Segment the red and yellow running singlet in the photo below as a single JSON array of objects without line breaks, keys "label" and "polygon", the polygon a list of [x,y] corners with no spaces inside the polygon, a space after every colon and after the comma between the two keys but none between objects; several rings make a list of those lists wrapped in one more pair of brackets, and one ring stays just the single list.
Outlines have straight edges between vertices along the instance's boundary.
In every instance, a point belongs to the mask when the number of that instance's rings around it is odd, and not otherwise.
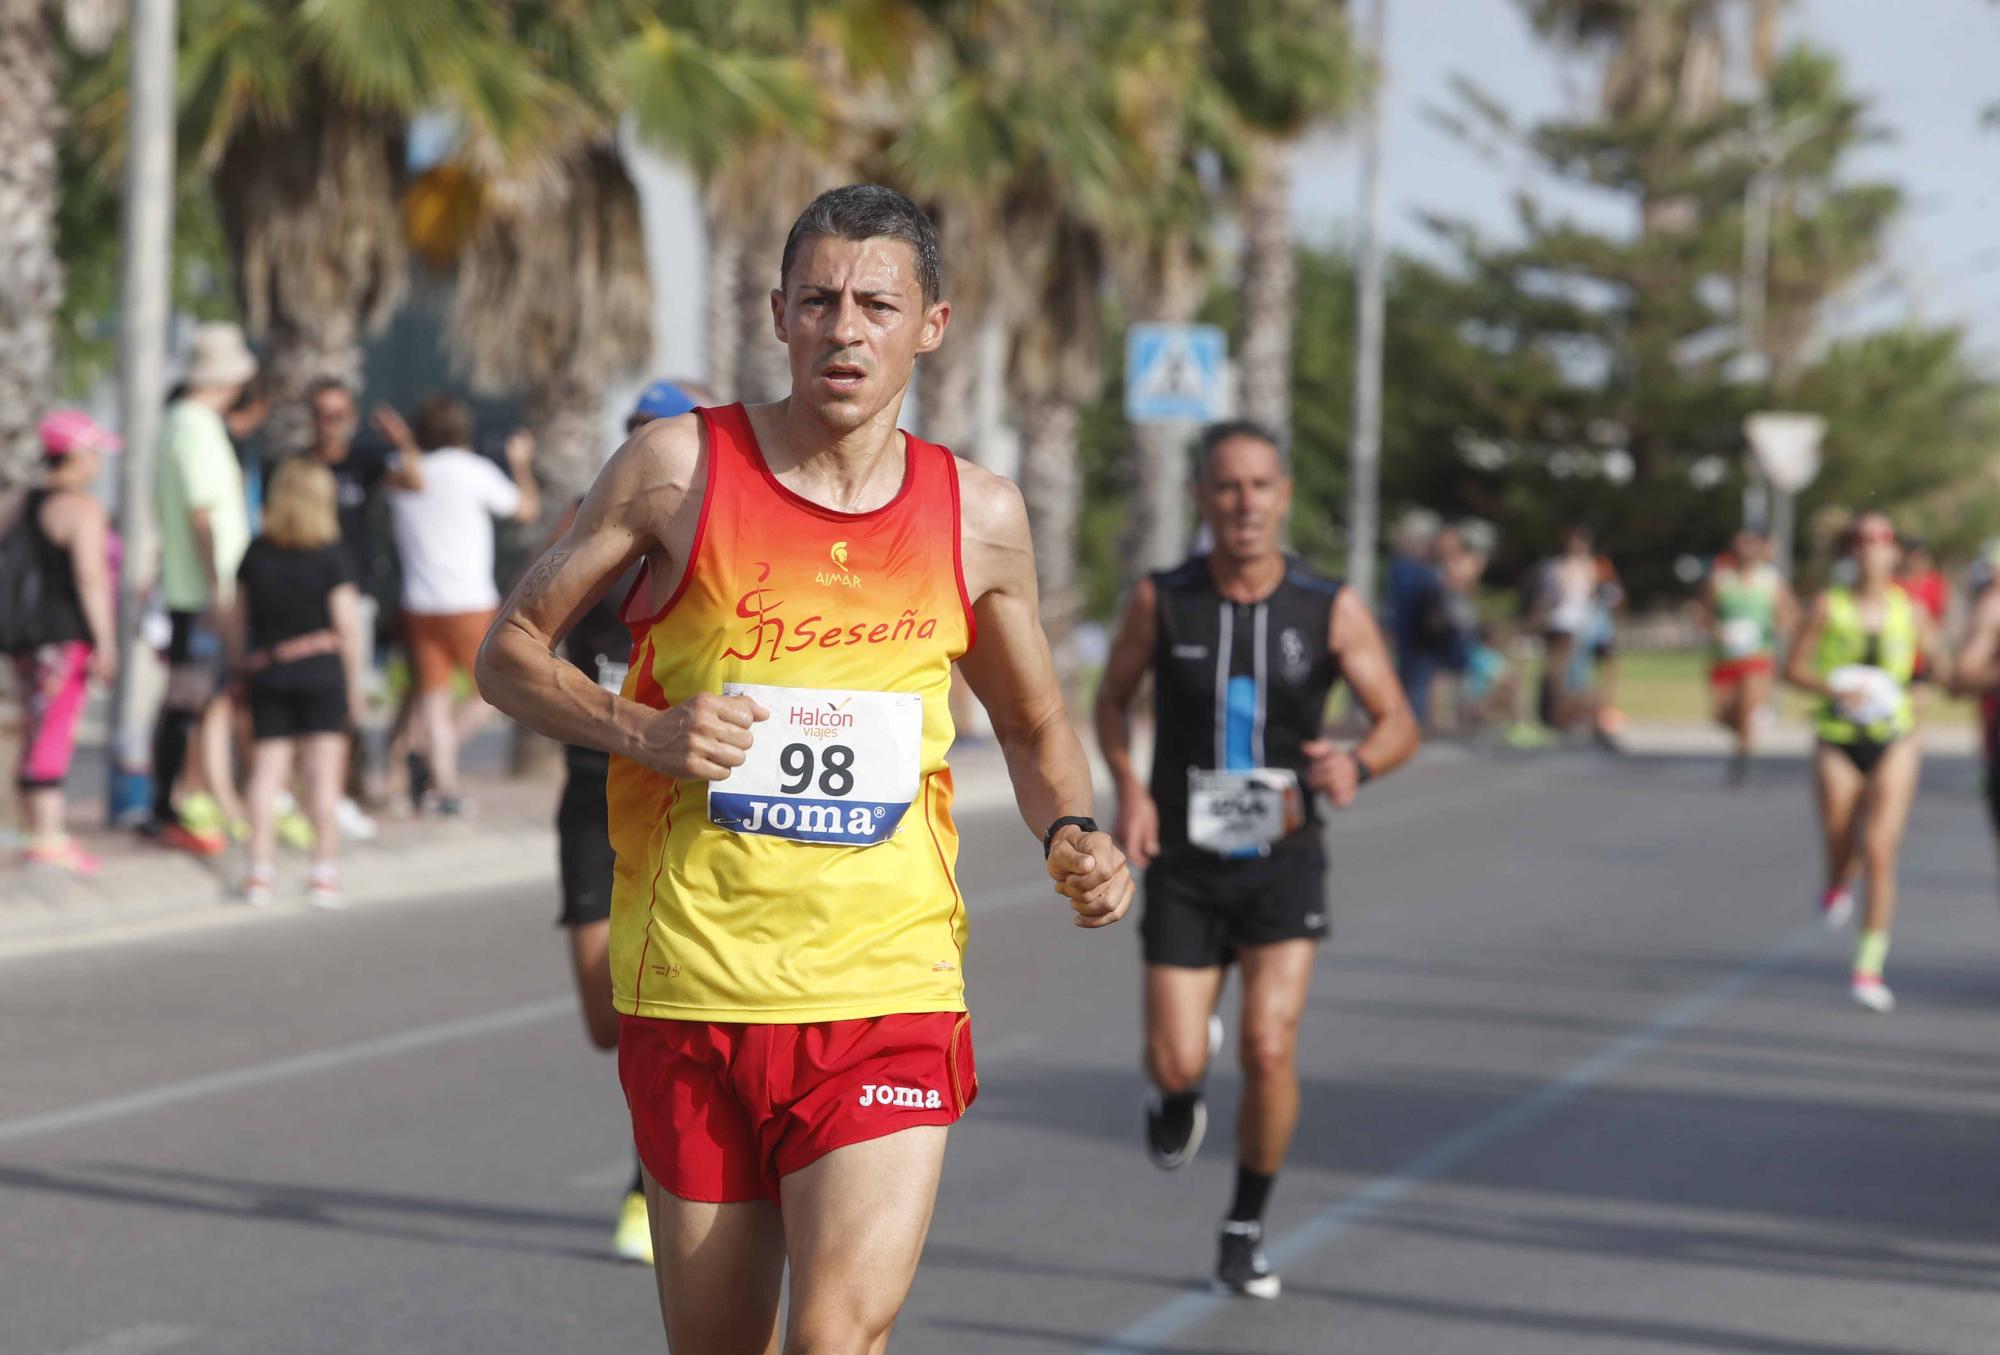
[{"label": "red and yellow running singlet", "polygon": [[698,411],[708,434],[707,474],[699,520],[682,584],[655,617],[633,621],[633,660],[622,695],[658,709],[736,684],[755,684],[772,718],[755,726],[751,760],[722,781],[672,780],[616,757],[609,775],[610,838],[616,854],[610,946],[615,1006],[627,1015],[712,1021],[798,1023],[962,1009],[965,915],[954,877],[958,835],[951,817],[949,667],[972,643],[972,618],[961,571],[958,472],[949,451],[908,437],[904,484],[884,507],[855,515],[819,506],[786,489],[768,469],[742,405]]}]

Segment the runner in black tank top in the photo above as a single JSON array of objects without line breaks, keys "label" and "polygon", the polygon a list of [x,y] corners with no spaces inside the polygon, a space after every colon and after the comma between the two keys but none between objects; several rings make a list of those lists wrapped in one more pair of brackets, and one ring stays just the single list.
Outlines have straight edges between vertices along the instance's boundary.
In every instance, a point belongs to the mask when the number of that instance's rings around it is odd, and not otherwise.
[{"label": "runner in black tank top", "polygon": [[[557,923],[569,932],[571,956],[586,1032],[593,1046],[608,1051],[617,1047],[619,1023],[612,1001],[609,965],[609,922],[615,855],[610,845],[606,788],[610,755],[595,749],[565,745],[565,781],[556,816],[562,901]],[[635,566],[577,621],[563,640],[562,657],[614,692],[621,687],[633,642],[621,611],[641,571]],[[613,1239],[613,1253],[625,1259],[651,1263],[653,1250],[643,1186],[635,1159],[635,1174],[623,1203]],[[658,380],[645,388],[626,424],[628,435],[656,419],[686,414],[697,405],[691,388]],[[569,529],[575,507],[556,525],[557,540]]]},{"label": "runner in black tank top", "polygon": [[[1252,424],[1213,427],[1203,437],[1196,488],[1215,550],[1141,582],[1125,615],[1098,693],[1095,726],[1119,788],[1118,837],[1130,861],[1147,869],[1143,919],[1147,1072],[1156,1089],[1148,1104],[1146,1146],[1157,1166],[1178,1168],[1195,1155],[1206,1125],[1200,1085],[1214,1044],[1209,1032],[1226,965],[1240,962],[1243,974],[1242,1061],[1245,1085],[1239,1121],[1237,1185],[1220,1240],[1215,1286],[1226,1293],[1269,1298],[1280,1288],[1260,1248],[1264,1208],[1296,1123],[1298,1092],[1294,1052],[1318,939],[1328,934],[1321,810],[1351,803],[1360,784],[1402,763],[1417,746],[1417,728],[1374,620],[1353,592],[1285,557],[1280,547],[1292,490],[1288,467],[1274,437]],[[1359,747],[1340,749],[1320,735],[1328,696],[1345,679],[1374,725]],[[1129,751],[1129,708],[1146,672],[1154,674],[1155,755],[1149,779],[1138,774]]]}]

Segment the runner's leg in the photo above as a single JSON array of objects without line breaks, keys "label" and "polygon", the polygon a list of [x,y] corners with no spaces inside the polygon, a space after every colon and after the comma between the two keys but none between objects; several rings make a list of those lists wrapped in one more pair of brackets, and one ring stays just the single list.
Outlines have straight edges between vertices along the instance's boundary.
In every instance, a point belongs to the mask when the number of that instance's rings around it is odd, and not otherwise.
[{"label": "runner's leg", "polygon": [[1842,887],[1847,881],[1854,856],[1856,815],[1866,783],[1861,774],[1841,751],[1825,744],[1816,744],[1813,756],[1814,785],[1825,841],[1827,890],[1831,891]]},{"label": "runner's leg", "polygon": [[1240,1055],[1245,1082],[1238,1120],[1238,1160],[1242,1168],[1265,1177],[1275,1175],[1283,1161],[1298,1119],[1299,1089],[1296,1061],[1298,1028],[1305,1008],[1317,947],[1315,939],[1299,939],[1246,948],[1239,954],[1243,985]]},{"label": "runner's leg", "polygon": [[776,1355],[779,1300],[785,1262],[785,1227],[775,1203],[764,1200],[722,1204],[684,1200],[661,1189],[649,1173],[644,1180],[656,1256],[656,1277],[669,1351],[674,1355]]},{"label": "runner's leg", "polygon": [[1163,1094],[1186,1092],[1202,1083],[1209,1057],[1208,1028],[1225,975],[1223,967],[1191,968],[1172,965],[1150,964],[1145,967],[1144,990],[1146,1037],[1145,1057],[1147,1076]]},{"label": "runner's leg", "polygon": [[1885,941],[1892,926],[1897,903],[1896,863],[1918,782],[1922,756],[1915,739],[1907,735],[1888,748],[1870,781],[1867,810],[1862,829],[1862,859],[1867,878],[1867,895],[1862,936],[1879,934]]},{"label": "runner's leg", "polygon": [[832,1151],[780,1181],[783,1227],[792,1273],[785,1355],[880,1355],[914,1277],[933,1211],[948,1132],[941,1126],[920,1126]]},{"label": "runner's leg", "polygon": [[610,928],[608,920],[580,923],[569,928],[570,947],[579,1002],[588,1038],[597,1049],[609,1051],[618,1047],[619,1016],[612,1004],[612,991],[608,957]]}]

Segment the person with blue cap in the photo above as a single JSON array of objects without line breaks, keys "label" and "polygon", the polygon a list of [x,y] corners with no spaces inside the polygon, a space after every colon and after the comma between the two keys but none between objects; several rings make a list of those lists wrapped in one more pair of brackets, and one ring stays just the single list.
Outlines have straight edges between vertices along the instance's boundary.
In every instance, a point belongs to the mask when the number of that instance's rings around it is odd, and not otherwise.
[{"label": "person with blue cap", "polygon": [[[595,1048],[612,1052],[618,1044],[619,1018],[613,1006],[609,958],[609,923],[614,857],[609,841],[606,787],[610,756],[595,749],[565,745],[566,777],[556,816],[562,901],[558,924],[567,930],[579,1000],[588,1038]],[[564,640],[563,656],[607,689],[618,691],[626,674],[632,638],[620,612],[633,583],[630,577],[617,582],[577,623]],[[625,423],[628,435],[656,419],[675,417],[711,402],[703,391],[689,384],[656,379],[642,390]],[[613,1253],[627,1260],[652,1263],[653,1247],[643,1187],[635,1162],[635,1176],[624,1200],[613,1237]],[[555,539],[567,531],[576,510],[573,505],[556,527]]]}]

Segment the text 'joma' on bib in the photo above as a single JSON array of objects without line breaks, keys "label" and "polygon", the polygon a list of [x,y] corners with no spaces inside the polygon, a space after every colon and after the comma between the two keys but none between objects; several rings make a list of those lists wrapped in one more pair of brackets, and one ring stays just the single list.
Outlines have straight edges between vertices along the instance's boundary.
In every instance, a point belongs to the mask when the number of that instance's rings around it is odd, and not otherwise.
[{"label": "text 'joma' on bib", "polygon": [[743,764],[709,787],[709,821],[732,831],[823,844],[867,847],[891,838],[919,791],[924,699],[920,693],[823,690],[725,682],[723,694],[751,696],[771,717],[752,727],[753,742]]},{"label": "text 'joma' on bib", "polygon": [[1190,768],[1188,774],[1188,841],[1193,845],[1225,856],[1258,855],[1306,822],[1298,778],[1291,769],[1211,770]]}]

